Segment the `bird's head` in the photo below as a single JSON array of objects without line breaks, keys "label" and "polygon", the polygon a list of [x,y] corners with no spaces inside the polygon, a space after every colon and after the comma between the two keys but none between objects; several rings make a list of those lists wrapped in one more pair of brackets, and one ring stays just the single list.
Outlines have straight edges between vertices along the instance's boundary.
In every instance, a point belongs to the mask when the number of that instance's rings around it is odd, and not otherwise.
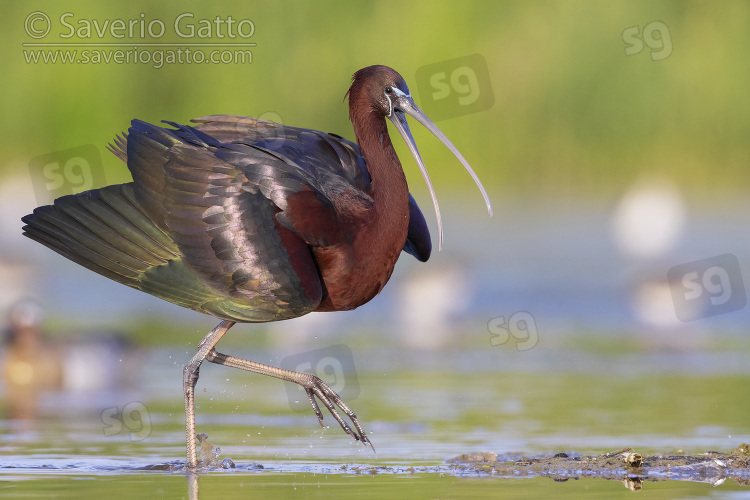
[{"label": "bird's head", "polygon": [[439,235],[439,250],[442,246],[442,223],[437,199],[427,171],[406,121],[406,115],[410,115],[431,132],[458,158],[472,177],[483,195],[489,214],[493,213],[491,203],[483,186],[466,159],[426,114],[415,104],[405,80],[399,73],[387,66],[377,65],[361,69],[353,75],[352,84],[347,94],[350,99],[350,117],[354,123],[355,113],[361,111],[354,108],[364,101],[369,107],[369,111],[389,119],[395,126],[406,143],[419,168],[428,187],[435,209]]}]

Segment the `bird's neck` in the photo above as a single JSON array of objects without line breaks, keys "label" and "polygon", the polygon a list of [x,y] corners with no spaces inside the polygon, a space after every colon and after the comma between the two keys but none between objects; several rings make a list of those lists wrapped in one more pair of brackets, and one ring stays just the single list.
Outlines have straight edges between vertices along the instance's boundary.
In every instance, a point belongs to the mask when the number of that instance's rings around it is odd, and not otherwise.
[{"label": "bird's neck", "polygon": [[386,123],[383,116],[373,112],[366,112],[352,118],[356,138],[370,174],[371,180],[369,195],[373,200],[373,205],[360,231],[354,240],[352,248],[360,281],[364,290],[362,303],[368,301],[382,289],[389,279],[406,241],[409,223],[409,192],[404,172],[389,137]]},{"label": "bird's neck", "polygon": [[408,216],[409,212],[408,201],[409,191],[403,169],[389,136],[385,118],[374,112],[369,111],[356,114],[352,120],[356,139],[367,165],[371,178],[371,184],[370,195],[375,203],[377,221],[371,221],[376,224],[382,224],[384,228],[403,228],[403,244],[408,226]]}]

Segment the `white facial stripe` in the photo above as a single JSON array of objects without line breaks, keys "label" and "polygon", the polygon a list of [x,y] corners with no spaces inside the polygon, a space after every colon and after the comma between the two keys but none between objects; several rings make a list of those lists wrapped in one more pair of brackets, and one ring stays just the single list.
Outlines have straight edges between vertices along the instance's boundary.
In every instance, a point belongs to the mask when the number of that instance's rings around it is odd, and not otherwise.
[{"label": "white facial stripe", "polygon": [[[402,91],[396,87],[391,87],[393,92],[398,96],[404,97],[411,98],[411,94],[406,94]],[[390,96],[386,93],[384,91],[384,95],[385,95],[389,102],[389,112],[387,116],[391,116],[393,109],[392,101],[391,100]]]},{"label": "white facial stripe", "polygon": [[403,96],[411,98],[411,96],[410,94],[406,94],[402,91],[399,89],[395,87],[392,87],[392,90],[399,96]]}]

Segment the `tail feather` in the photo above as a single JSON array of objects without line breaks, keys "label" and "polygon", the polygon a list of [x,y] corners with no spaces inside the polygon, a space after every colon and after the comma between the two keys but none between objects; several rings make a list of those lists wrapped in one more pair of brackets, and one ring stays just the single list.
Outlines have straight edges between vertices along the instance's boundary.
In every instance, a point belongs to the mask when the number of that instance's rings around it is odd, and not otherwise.
[{"label": "tail feather", "polygon": [[118,212],[105,204],[95,191],[89,196],[67,199],[61,199],[56,205],[61,211],[74,219],[97,237],[110,245],[112,256],[116,256],[118,261],[135,269],[141,268],[143,263],[151,265],[158,265],[164,262],[163,251],[155,254],[144,248],[144,243],[149,242],[144,236],[128,219]]},{"label": "tail feather", "polygon": [[124,162],[127,163],[127,134],[121,135],[123,136],[117,135],[114,140],[114,144],[108,144],[107,149]]},{"label": "tail feather", "polygon": [[113,209],[127,219],[139,231],[149,237],[140,241],[142,247],[157,256],[165,252],[176,255],[180,252],[171,238],[160,229],[154,225],[153,221],[145,216],[137,201],[132,186],[128,189],[122,189],[121,192],[113,192],[112,190],[100,189],[99,194],[103,201]]},{"label": "tail feather", "polygon": [[[54,205],[40,207],[22,219],[26,224],[23,229],[24,235],[41,243],[69,259],[111,279],[137,288],[139,276],[150,267],[161,265],[177,256],[177,248],[166,235],[154,227],[148,218],[137,206],[132,204],[132,184],[120,184],[57,199]],[[161,233],[156,242],[148,234]]]},{"label": "tail feather", "polygon": [[[81,200],[75,199],[61,199],[54,206],[62,213],[54,215],[59,219],[64,219],[66,215],[73,220],[65,225],[66,232],[75,240],[83,245],[87,250],[92,249],[100,256],[113,262],[107,266],[114,270],[122,268],[129,269],[137,272],[145,264],[152,265],[157,264],[151,256],[132,241],[124,237],[122,233],[118,231],[121,226],[109,226],[114,218],[108,213],[103,214],[99,213],[95,216],[83,206],[79,204]],[[107,224],[97,217],[103,216],[107,218]],[[157,263],[163,263],[162,259]],[[96,259],[91,256],[89,258]]]},{"label": "tail feather", "polygon": [[132,183],[111,186],[57,199],[54,204],[37,208],[33,213],[22,218],[24,235],[44,245],[68,259],[101,275],[184,307],[225,319],[240,321],[270,321],[276,319],[274,313],[257,306],[251,301],[246,304],[224,299],[212,288],[198,279],[193,271],[185,266],[176,245],[169,235],[158,228],[136,201]]},{"label": "tail feather", "polygon": [[[48,206],[35,210],[34,214],[23,218],[27,224],[24,228],[24,235],[44,245],[63,256],[76,263],[106,277],[132,287],[137,287],[137,274],[131,270],[120,269],[119,272],[112,269],[112,262],[105,263],[105,258],[88,248],[72,237],[70,233],[47,221],[49,215],[45,209],[53,208]],[[56,223],[61,222],[57,219]]]}]

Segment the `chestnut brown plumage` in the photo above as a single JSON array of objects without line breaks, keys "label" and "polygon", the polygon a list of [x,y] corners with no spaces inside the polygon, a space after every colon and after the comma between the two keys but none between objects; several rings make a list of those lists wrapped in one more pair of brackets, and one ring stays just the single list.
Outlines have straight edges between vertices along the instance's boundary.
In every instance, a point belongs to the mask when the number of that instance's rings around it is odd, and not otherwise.
[{"label": "chestnut brown plumage", "polygon": [[[319,378],[217,353],[213,347],[235,322],[265,322],[293,318],[315,311],[351,310],[371,300],[387,284],[402,249],[424,262],[430,257],[431,243],[426,221],[408,190],[406,178],[388,134],[385,118],[389,118],[404,138],[426,180],[435,206],[441,243],[442,226],[434,192],[406,122],[405,113],[414,117],[449,147],[474,177],[492,214],[487,194],[464,158],[414,103],[402,76],[387,66],[371,66],[356,72],[347,95],[356,144],[335,135],[246,117],[218,115],[195,119],[192,127],[167,122],[175,128],[163,128],[134,119],[127,134],[117,138],[109,150],[126,162],[134,181],[63,197],[25,217],[24,234],[85,267],[114,280],[179,305],[220,318],[222,322],[200,342],[198,351],[183,371],[186,414],[187,466],[196,467],[194,389],[203,360],[267,375],[303,385],[321,425],[323,417],[315,398],[320,400],[349,435],[371,445],[354,412]],[[337,406],[349,417],[354,429],[338,414]]]}]

